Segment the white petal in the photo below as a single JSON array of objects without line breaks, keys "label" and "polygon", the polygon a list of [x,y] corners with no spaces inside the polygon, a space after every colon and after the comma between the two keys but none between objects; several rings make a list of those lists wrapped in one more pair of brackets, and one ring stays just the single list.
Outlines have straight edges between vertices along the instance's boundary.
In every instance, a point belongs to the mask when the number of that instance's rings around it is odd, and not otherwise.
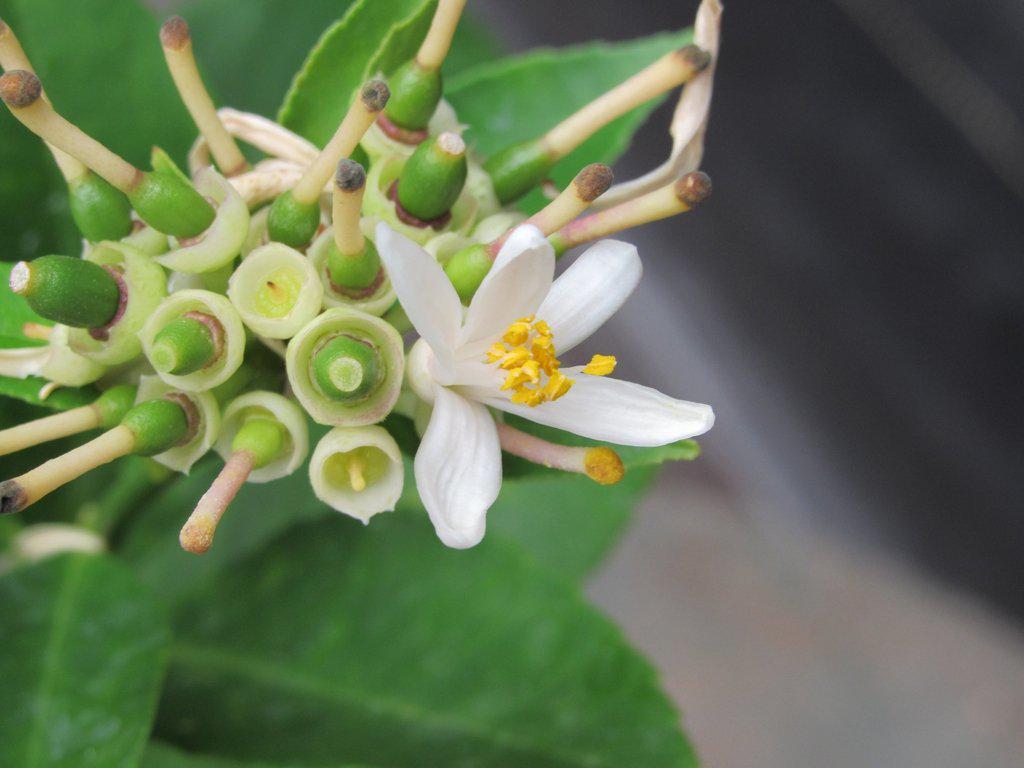
[{"label": "white petal", "polygon": [[586,339],[618,310],[635,289],[642,275],[642,266],[635,246],[617,240],[602,240],[585,251],[553,284],[550,292],[537,311],[538,317],[547,321],[553,330],[555,347],[558,354],[562,355]]},{"label": "white petal", "polygon": [[380,223],[376,230],[375,245],[402,306],[416,330],[432,349],[439,366],[450,371],[462,315],[461,304],[453,286],[436,259],[414,242],[390,229],[386,224]]},{"label": "white petal", "polygon": [[460,339],[460,346],[488,346],[500,337],[511,323],[518,318],[534,314],[552,286],[555,258],[552,247],[537,228],[531,225],[523,225],[515,229],[501,249],[490,271],[479,287],[470,304]]},{"label": "white petal", "polygon": [[494,420],[485,407],[438,385],[435,392],[434,407],[429,423],[416,455],[414,464],[417,488],[440,540],[449,547],[466,548],[476,545],[484,536],[487,511],[497,497],[501,483],[501,452]]},{"label": "white petal", "polygon": [[532,407],[514,404],[503,394],[487,388],[467,388],[466,393],[495,408],[519,415],[527,419],[593,439],[620,444],[646,447],[663,445],[702,434],[710,429],[715,421],[711,406],[674,399],[654,389],[626,381],[582,374],[579,367],[563,370],[576,383],[568,393],[556,401]]}]

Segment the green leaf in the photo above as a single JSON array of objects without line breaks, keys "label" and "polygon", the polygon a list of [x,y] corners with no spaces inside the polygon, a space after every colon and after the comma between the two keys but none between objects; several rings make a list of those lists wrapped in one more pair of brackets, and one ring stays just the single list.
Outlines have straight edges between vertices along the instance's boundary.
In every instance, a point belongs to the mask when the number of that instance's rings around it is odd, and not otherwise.
[{"label": "green leaf", "polygon": [[68,553],[6,574],[0,580],[0,680],[0,764],[20,768],[128,768],[136,765],[150,728],[170,639],[166,618],[145,593],[129,571],[109,557]]},{"label": "green leaf", "polygon": [[321,146],[330,138],[346,111],[356,88],[375,73],[383,72],[386,76],[414,54],[423,38],[431,20],[435,4],[432,0],[358,0],[349,9],[345,16],[325,32],[296,76],[279,113],[279,122]]},{"label": "green leaf", "polygon": [[[160,50],[157,21],[141,3],[125,0],[0,0],[0,16],[14,29],[54,103],[67,118],[138,166],[146,164],[152,144],[163,146],[173,155],[182,158],[196,132],[174,89]],[[3,110],[0,116],[0,168],[0,250],[3,259],[29,258],[47,252],[77,253],[80,245],[68,212],[67,193],[50,156],[40,141]]]},{"label": "green leaf", "polygon": [[14,264],[0,262],[0,349],[20,347],[41,346],[46,342],[29,339],[23,333],[23,324],[31,322],[52,326],[52,322],[43,318],[34,312],[23,297],[9,290],[9,277]]},{"label": "green leaf", "polygon": [[[601,94],[618,84],[662,55],[692,41],[691,29],[675,33],[663,34],[623,43],[595,43],[557,50],[542,50],[485,64],[464,73],[451,81],[447,96],[457,110],[460,120],[472,127],[468,135],[480,154],[487,156],[514,142],[536,137]],[[564,187],[584,165],[595,162],[612,163],[627,148],[634,133],[661,99],[642,106],[605,127],[557,165],[552,175],[557,184]],[[529,211],[539,209],[545,202],[538,192],[525,198],[524,205]]]},{"label": "green leaf", "polygon": [[[289,768],[284,763],[275,764],[247,762],[211,757],[207,755],[189,753],[178,750],[159,742],[151,742],[146,748],[139,768]],[[333,768],[346,768],[339,765]],[[358,768],[355,766],[348,766],[347,768]],[[294,762],[287,764],[294,767]]]},{"label": "green leaf", "polygon": [[291,760],[314,766],[366,761],[396,768],[430,765],[470,768],[644,765],[648,768],[693,766],[695,757],[678,727],[679,715],[658,689],[655,672],[625,642],[617,629],[583,603],[577,591],[535,566],[516,549],[494,541],[465,552],[438,547],[422,522],[394,517],[368,527],[338,519],[304,526],[206,584],[177,618],[178,637],[155,729],[158,736],[188,749],[244,759]]}]

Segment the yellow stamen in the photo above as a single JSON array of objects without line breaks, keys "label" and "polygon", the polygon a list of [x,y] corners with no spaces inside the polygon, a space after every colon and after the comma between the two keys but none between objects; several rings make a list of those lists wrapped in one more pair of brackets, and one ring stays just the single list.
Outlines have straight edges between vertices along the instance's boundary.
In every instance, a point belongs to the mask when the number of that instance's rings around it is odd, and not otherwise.
[{"label": "yellow stamen", "polygon": [[348,463],[347,469],[351,486],[354,491],[360,492],[366,488],[367,484],[364,474],[364,462],[359,457],[353,456]]},{"label": "yellow stamen", "polygon": [[582,373],[597,376],[605,376],[611,374],[616,367],[617,361],[615,356],[595,354],[587,365],[582,369]]},{"label": "yellow stamen", "polygon": [[[511,391],[510,400],[514,403],[535,407],[546,402],[552,402],[565,395],[573,385],[573,381],[559,371],[561,364],[557,357],[553,337],[553,332],[547,322],[531,317],[520,319],[511,324],[502,337],[503,341],[495,342],[486,353],[486,361],[508,372],[501,387],[502,391]],[[615,358],[598,356],[590,364],[601,362],[609,373],[614,367]]]},{"label": "yellow stamen", "polygon": [[549,378],[548,383],[544,386],[543,393],[547,400],[554,401],[567,393],[572,386],[574,382],[563,374],[559,372],[557,372]]}]

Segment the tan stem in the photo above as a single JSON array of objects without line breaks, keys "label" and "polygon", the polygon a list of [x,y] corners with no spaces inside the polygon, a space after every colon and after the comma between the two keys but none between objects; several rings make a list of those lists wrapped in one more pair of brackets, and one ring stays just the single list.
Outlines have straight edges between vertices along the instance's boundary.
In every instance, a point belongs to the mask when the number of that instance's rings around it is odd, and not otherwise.
[{"label": "tan stem", "polygon": [[436,11],[427,34],[416,56],[416,60],[420,67],[429,70],[435,70],[440,68],[448,54],[455,31],[462,13],[466,4],[466,0],[440,0]]},{"label": "tan stem", "polygon": [[99,427],[101,422],[99,411],[93,405],[88,405],[28,422],[0,431],[0,457],[26,448]]},{"label": "tan stem", "polygon": [[621,459],[615,451],[605,446],[581,447],[560,445],[529,434],[503,423],[496,423],[501,450],[536,464],[563,471],[584,474],[602,485],[614,484],[621,480],[625,472]]},{"label": "tan stem", "polygon": [[216,108],[204,84],[196,63],[191,41],[187,41],[179,49],[164,46],[165,59],[173,80],[183,102],[200,132],[206,140],[215,161],[225,176],[233,176],[247,169],[248,162],[218,116]]},{"label": "tan stem", "polygon": [[123,192],[130,193],[142,178],[142,172],[55,112],[48,102],[41,98],[28,106],[11,110],[14,115],[28,128],[46,141],[75,158]]},{"label": "tan stem", "polygon": [[[14,485],[19,489],[20,497],[16,511],[38,501],[54,490],[99,466],[131,453],[135,444],[135,435],[126,426],[117,426],[89,442],[45,463],[5,484],[9,488]],[[11,495],[10,489],[4,495]]]},{"label": "tan stem", "polygon": [[[7,25],[0,22],[1,27],[0,34],[0,68],[4,71],[21,70],[36,73],[14,32]],[[57,165],[66,181],[73,181],[83,176],[88,169],[77,160],[48,142],[44,142],[52,154]],[[48,99],[44,91],[41,95],[43,99]]]},{"label": "tan stem", "polygon": [[374,122],[378,113],[367,108],[361,99],[356,98],[332,138],[309,167],[292,190],[293,199],[304,204],[311,204],[317,201],[324,186],[328,181],[341,158],[350,156],[366,132]]},{"label": "tan stem", "polygon": [[179,542],[184,550],[194,554],[201,554],[206,552],[212,544],[216,529],[225,511],[253,470],[255,460],[252,452],[243,450],[232,453],[225,465],[207,491],[201,498],[179,534]]},{"label": "tan stem", "polygon": [[333,233],[336,246],[341,254],[354,256],[362,253],[365,246],[365,239],[360,228],[360,214],[363,195],[363,190],[361,186],[358,190],[346,191],[336,188],[333,193]]},{"label": "tan stem", "polygon": [[688,48],[668,53],[643,70],[593,101],[554,127],[541,140],[555,158],[560,158],[565,156],[606,124],[655,97],[685,82],[700,70],[694,66],[692,57],[685,55]]}]

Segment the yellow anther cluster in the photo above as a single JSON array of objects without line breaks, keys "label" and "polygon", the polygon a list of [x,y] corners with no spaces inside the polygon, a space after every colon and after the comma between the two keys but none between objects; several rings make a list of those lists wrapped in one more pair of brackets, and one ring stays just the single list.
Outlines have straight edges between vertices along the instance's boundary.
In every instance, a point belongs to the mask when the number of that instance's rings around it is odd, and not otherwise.
[{"label": "yellow anther cluster", "polygon": [[488,363],[497,363],[500,369],[508,371],[501,390],[511,390],[511,401],[532,407],[558,399],[569,391],[574,382],[559,371],[560,363],[556,356],[552,331],[547,323],[530,316],[513,322],[499,341],[488,350],[486,357]]}]

